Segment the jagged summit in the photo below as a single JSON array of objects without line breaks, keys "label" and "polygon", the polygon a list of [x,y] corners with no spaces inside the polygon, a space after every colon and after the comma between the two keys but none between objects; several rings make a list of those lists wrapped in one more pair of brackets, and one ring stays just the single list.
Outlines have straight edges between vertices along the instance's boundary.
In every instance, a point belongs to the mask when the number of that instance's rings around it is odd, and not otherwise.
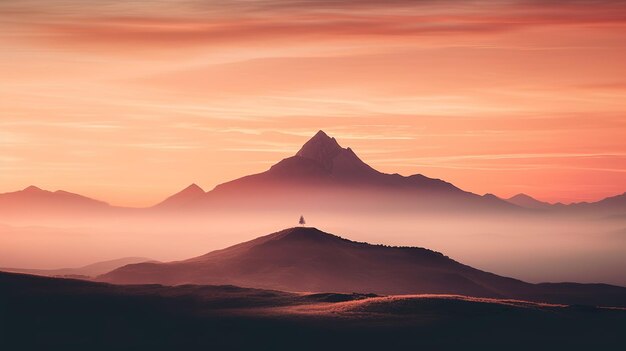
[{"label": "jagged summit", "polygon": [[[335,198],[332,203],[337,203],[337,198],[344,195],[335,192],[339,189],[357,193],[375,206],[382,201],[381,197],[375,198],[374,194],[384,196],[389,200],[404,208],[407,203],[411,206],[412,200],[406,198],[411,191],[414,195],[418,192],[447,194],[452,197],[442,197],[442,202],[456,201],[460,197],[473,197],[477,202],[480,197],[465,192],[446,182],[421,175],[405,176],[380,172],[361,160],[351,148],[343,148],[336,140],[321,130],[309,139],[294,156],[283,159],[265,172],[240,178],[217,186],[214,190],[207,193],[207,198],[218,197],[222,204],[239,195],[262,194],[274,198],[282,197],[282,203],[301,204],[303,200],[311,204],[311,200],[304,200],[302,189],[316,188],[317,194]],[[399,200],[397,191],[401,191],[405,202]],[[390,191],[387,196],[381,193],[382,189]],[[324,200],[324,207],[328,206],[328,200]],[[501,199],[505,206],[512,206]],[[294,192],[294,186],[300,188]],[[267,197],[261,201],[267,202]]]},{"label": "jagged summit", "polygon": [[303,146],[296,154],[297,156],[317,161],[327,169],[332,169],[333,160],[343,149],[334,138],[329,137],[326,133],[320,130],[308,141]]},{"label": "jagged summit", "polygon": [[345,148],[341,147],[335,138],[327,135],[324,131],[320,130],[309,140],[300,149],[294,157],[317,161],[322,166],[325,171],[330,172],[338,177],[347,176],[352,177],[357,176],[370,175],[373,173],[378,173],[360,159],[351,148]]}]

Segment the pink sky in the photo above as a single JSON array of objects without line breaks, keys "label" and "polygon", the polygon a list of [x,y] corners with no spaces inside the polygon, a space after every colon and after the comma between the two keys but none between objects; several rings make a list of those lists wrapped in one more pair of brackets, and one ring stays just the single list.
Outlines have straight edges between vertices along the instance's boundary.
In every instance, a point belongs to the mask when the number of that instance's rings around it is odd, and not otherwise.
[{"label": "pink sky", "polygon": [[621,1],[380,1],[253,1],[132,1],[26,0],[0,3],[0,159],[0,191],[11,191],[33,184],[53,190],[64,189],[122,205],[149,205],[195,181],[207,190],[224,181],[267,169],[271,164],[293,153],[320,128],[357,152],[363,160],[382,171],[407,175],[417,173],[449,181],[468,191],[508,196],[523,192],[547,201],[594,200],[626,191],[626,7]]}]

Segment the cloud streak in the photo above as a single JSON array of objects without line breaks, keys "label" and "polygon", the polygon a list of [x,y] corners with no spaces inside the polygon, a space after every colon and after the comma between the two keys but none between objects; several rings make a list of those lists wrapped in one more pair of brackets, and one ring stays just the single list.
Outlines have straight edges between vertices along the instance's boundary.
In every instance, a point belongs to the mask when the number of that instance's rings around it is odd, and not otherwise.
[{"label": "cloud streak", "polygon": [[[89,8],[69,0],[66,5],[73,10],[64,15],[55,12],[42,2],[30,1],[12,8],[16,18],[11,19],[13,24],[31,28],[24,36],[34,39],[70,44],[95,45],[214,45],[231,44],[236,41],[253,42],[261,40],[288,40],[292,39],[323,40],[352,39],[362,37],[394,37],[407,38],[424,36],[479,35],[539,26],[624,26],[626,22],[626,4],[618,1],[552,1],[548,2],[522,1],[499,2],[495,1],[323,1],[267,1],[187,2],[178,6],[179,12],[167,10],[175,4],[163,1],[160,8],[148,10],[148,2],[137,2],[133,8],[145,9],[145,12],[122,15],[124,8],[114,2],[97,2]],[[28,7],[35,9],[49,8],[48,12],[28,14]],[[110,8],[100,12],[96,9],[108,4]]]},{"label": "cloud streak", "polygon": [[[57,188],[72,188],[119,204],[149,204],[160,200],[182,184],[198,180],[208,187],[243,175],[259,172],[282,157],[292,155],[316,130],[323,129],[383,172],[409,174],[419,173],[448,180],[469,191],[507,193],[513,186],[534,188],[545,198],[561,202],[568,189],[587,189],[595,183],[604,193],[581,192],[575,197],[592,199],[625,191],[624,134],[626,107],[623,102],[626,50],[626,3],[622,1],[577,1],[391,0],[387,1],[227,0],[21,0],[0,2],[0,120],[0,162],[6,163],[0,184],[7,192],[31,184],[53,184]],[[109,199],[119,187],[132,190],[123,198]],[[131,192],[146,186],[146,174],[150,174],[151,192]]]}]

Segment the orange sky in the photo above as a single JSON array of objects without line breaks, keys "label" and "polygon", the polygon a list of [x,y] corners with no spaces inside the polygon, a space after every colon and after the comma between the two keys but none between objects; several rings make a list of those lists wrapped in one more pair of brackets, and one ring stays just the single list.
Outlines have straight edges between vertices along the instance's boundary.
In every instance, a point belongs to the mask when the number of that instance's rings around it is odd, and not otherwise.
[{"label": "orange sky", "polygon": [[445,179],[468,191],[509,196],[522,192],[550,201],[594,200],[626,191],[626,5],[621,1],[337,1],[139,1],[19,0],[0,4],[0,193],[34,184],[51,190],[64,189],[122,205],[140,206],[152,204],[194,181],[208,190],[220,182],[267,169],[271,164],[293,153],[320,128],[357,152],[362,159],[383,172],[418,173]]}]

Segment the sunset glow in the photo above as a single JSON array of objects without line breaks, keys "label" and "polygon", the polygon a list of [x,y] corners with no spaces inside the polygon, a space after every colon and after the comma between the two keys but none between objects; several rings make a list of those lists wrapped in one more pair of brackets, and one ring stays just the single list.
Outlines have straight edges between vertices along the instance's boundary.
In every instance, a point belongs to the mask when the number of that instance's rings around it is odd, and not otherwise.
[{"label": "sunset glow", "polygon": [[311,1],[138,1],[128,2],[61,0],[0,2],[0,191],[13,191],[34,184],[51,190],[64,189],[119,205],[150,206],[195,181],[207,190],[225,181],[267,169],[272,164],[295,153],[303,142],[321,128],[354,149],[364,161],[381,171],[406,175],[418,173],[447,180],[466,190],[481,194],[488,192],[504,197],[523,192],[542,200],[568,202],[600,199],[626,190],[626,6],[621,1],[517,1],[497,2],[431,1],[343,2]]},{"label": "sunset glow", "polygon": [[148,350],[460,350],[544,349],[549,350],[626,350],[626,83],[626,0],[0,0],[0,341],[7,350],[125,349]]}]

